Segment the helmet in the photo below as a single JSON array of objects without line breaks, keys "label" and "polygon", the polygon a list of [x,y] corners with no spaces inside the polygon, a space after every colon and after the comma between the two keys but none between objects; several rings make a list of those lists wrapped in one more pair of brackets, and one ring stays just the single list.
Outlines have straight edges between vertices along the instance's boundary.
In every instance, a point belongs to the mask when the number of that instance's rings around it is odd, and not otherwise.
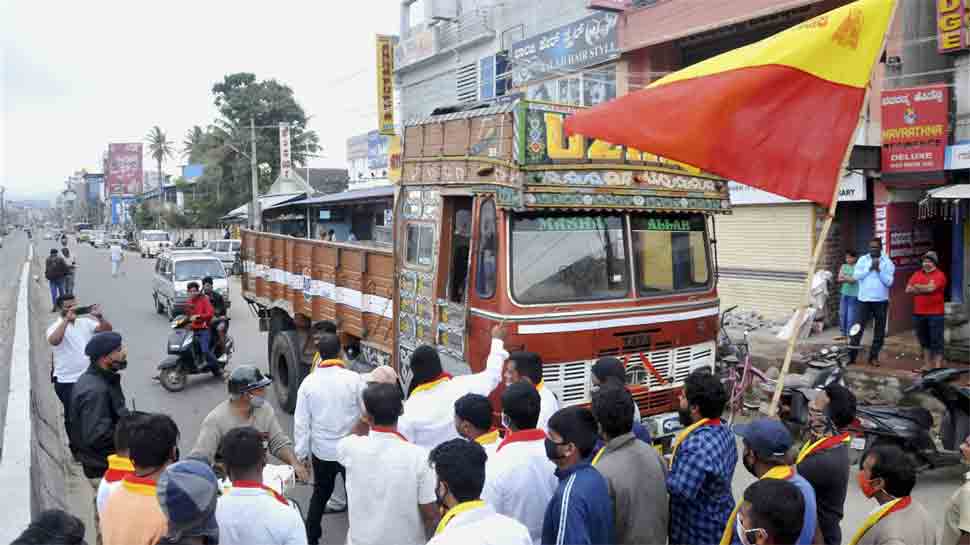
[{"label": "helmet", "polygon": [[228,390],[230,394],[237,395],[256,389],[265,387],[272,383],[272,378],[268,375],[264,375],[256,366],[239,366],[232,370],[228,379]]}]

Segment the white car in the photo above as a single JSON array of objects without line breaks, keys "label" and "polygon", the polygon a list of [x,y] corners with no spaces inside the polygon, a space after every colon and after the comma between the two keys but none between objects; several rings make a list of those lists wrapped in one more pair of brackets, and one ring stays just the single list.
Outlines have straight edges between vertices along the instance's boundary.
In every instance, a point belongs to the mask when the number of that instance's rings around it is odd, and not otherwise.
[{"label": "white car", "polygon": [[98,248],[108,248],[107,239],[107,234],[103,231],[92,231],[89,239],[93,247]]}]

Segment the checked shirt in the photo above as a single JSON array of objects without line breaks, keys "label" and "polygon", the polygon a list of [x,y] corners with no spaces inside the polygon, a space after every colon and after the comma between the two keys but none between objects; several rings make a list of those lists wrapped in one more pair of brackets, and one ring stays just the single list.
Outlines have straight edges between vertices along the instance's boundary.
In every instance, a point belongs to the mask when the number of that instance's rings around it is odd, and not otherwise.
[{"label": "checked shirt", "polygon": [[731,485],[737,460],[737,453],[734,435],[729,425],[702,426],[689,435],[678,448],[674,463],[667,478],[667,485],[670,496],[670,543],[680,545],[717,545],[720,541],[726,523],[734,507]]}]

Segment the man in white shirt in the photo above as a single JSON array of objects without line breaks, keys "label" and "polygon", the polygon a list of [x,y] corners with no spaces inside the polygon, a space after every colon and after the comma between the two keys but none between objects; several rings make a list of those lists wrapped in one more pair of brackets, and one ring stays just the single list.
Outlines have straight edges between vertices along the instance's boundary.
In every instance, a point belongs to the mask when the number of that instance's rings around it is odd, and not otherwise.
[{"label": "man in white shirt", "polygon": [[117,277],[121,270],[121,265],[125,257],[122,249],[119,243],[115,240],[110,247],[110,256],[112,272],[112,277]]},{"label": "man in white shirt", "polygon": [[532,384],[539,393],[541,402],[537,428],[546,431],[548,421],[560,408],[559,402],[554,393],[545,386],[542,375],[543,364],[539,355],[532,352],[517,351],[510,354],[509,362],[504,375],[506,386],[525,380]]},{"label": "man in white shirt", "polygon": [[424,545],[438,518],[435,493],[435,476],[428,463],[426,450],[407,441],[396,429],[403,406],[397,385],[372,382],[363,392],[365,411],[363,418],[370,430],[368,435],[351,435],[337,442],[337,460],[346,470],[349,522],[347,545]]},{"label": "man in white shirt", "polygon": [[490,456],[486,469],[487,478],[482,496],[498,513],[511,517],[526,526],[534,545],[541,542],[543,520],[549,502],[556,490],[558,482],[554,473],[556,468],[547,456],[545,448],[545,433],[536,427],[540,411],[540,396],[529,381],[521,381],[508,387],[502,395],[502,409],[511,433],[503,440],[494,456]]},{"label": "man in white shirt", "polygon": [[225,465],[232,485],[219,499],[216,510],[216,518],[219,528],[219,544],[224,545],[306,545],[307,541],[304,524],[297,510],[290,506],[289,502],[274,490],[264,485],[262,481],[263,470],[266,464],[266,447],[261,433],[251,426],[231,429],[223,438],[221,448]]},{"label": "man in white shirt", "polygon": [[312,545],[317,545],[322,535],[321,520],[333,491],[336,475],[343,474],[346,482],[344,467],[337,461],[337,442],[348,435],[360,418],[360,395],[366,384],[362,376],[345,368],[345,362],[340,358],[341,346],[337,335],[322,333],[317,343],[318,351],[314,359],[315,369],[303,381],[298,390],[294,421],[295,452],[298,459],[304,461],[311,458],[314,472],[314,488],[307,515],[306,525],[308,542]]},{"label": "man in white shirt", "polygon": [[486,455],[483,448],[476,443],[459,439],[453,439],[439,445],[429,454],[429,460],[435,471],[438,481],[435,492],[439,506],[445,511],[428,545],[533,545],[528,529],[516,520],[496,512],[491,506],[480,498],[485,480]]},{"label": "man in white shirt", "polygon": [[410,365],[413,374],[403,415],[399,421],[399,431],[412,442],[429,450],[447,440],[459,438],[454,423],[454,403],[465,394],[472,393],[487,396],[500,383],[503,365],[509,354],[504,350],[505,327],[495,326],[492,330],[492,343],[485,369],[479,373],[455,377],[443,372],[439,356],[434,348],[426,345],[418,347],[411,356]]},{"label": "man in white shirt", "polygon": [[61,315],[59,319],[49,326],[46,332],[47,340],[52,347],[53,366],[52,375],[55,392],[62,404],[64,410],[65,428],[70,429],[68,420],[70,400],[74,384],[92,363],[85,353],[85,347],[95,333],[112,330],[112,325],[104,318],[99,305],[94,305],[82,310],[80,315],[76,312],[77,302],[73,294],[63,294],[57,300],[57,306]]},{"label": "man in white shirt", "polygon": [[486,396],[475,394],[466,394],[457,400],[454,405],[455,415],[455,427],[458,435],[467,440],[474,441],[483,446],[490,459],[500,443],[499,431],[492,426],[493,418],[491,403]]}]

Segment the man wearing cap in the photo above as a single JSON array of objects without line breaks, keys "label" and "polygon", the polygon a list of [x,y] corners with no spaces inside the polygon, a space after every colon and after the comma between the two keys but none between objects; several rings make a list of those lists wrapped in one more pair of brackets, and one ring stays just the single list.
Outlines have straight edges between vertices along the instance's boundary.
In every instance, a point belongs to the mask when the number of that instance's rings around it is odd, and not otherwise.
[{"label": "man wearing cap", "polygon": [[160,541],[158,545],[217,545],[219,541],[219,528],[216,517],[218,494],[218,483],[215,475],[209,466],[199,460],[187,460],[173,464],[165,469],[158,481],[156,492],[157,501],[167,520],[167,531]]},{"label": "man wearing cap", "polygon": [[913,294],[913,319],[916,331],[924,356],[924,364],[920,372],[942,367],[944,342],[944,319],[945,309],[944,298],[947,279],[943,272],[938,268],[939,259],[936,252],[930,250],[922,257],[922,269],[915,272],[910,278],[906,287],[906,293]]},{"label": "man wearing cap", "polygon": [[[874,323],[872,344],[869,355],[869,364],[879,366],[878,357],[884,341],[888,308],[889,291],[894,282],[895,264],[882,250],[883,244],[882,238],[874,238],[869,245],[869,253],[860,257],[856,263],[853,275],[859,286],[856,316],[863,329],[852,340],[852,345],[859,346],[867,322],[872,319]],[[850,363],[855,363],[859,350],[851,350]]]},{"label": "man wearing cap", "polygon": [[[759,479],[778,479],[788,481],[800,490],[804,503],[804,514],[800,533],[795,545],[808,545],[824,542],[817,526],[817,516],[815,492],[810,483],[796,472],[795,467],[786,463],[787,455],[792,446],[792,437],[783,423],[774,419],[760,419],[747,424],[734,425],[735,433],[743,439],[742,463],[749,472]],[[720,545],[732,543],[741,543],[737,530],[737,518],[738,508],[735,508],[725,528]]]},{"label": "man wearing cap", "polygon": [[90,362],[88,369],[80,376],[72,389],[69,415],[70,429],[69,434],[71,443],[75,448],[76,459],[82,464],[85,476],[92,481],[92,486],[97,488],[104,473],[108,469],[107,457],[115,453],[114,434],[118,420],[128,412],[120,382],[120,372],[127,367],[127,353],[120,334],[110,331],[95,334],[84,348]]}]

